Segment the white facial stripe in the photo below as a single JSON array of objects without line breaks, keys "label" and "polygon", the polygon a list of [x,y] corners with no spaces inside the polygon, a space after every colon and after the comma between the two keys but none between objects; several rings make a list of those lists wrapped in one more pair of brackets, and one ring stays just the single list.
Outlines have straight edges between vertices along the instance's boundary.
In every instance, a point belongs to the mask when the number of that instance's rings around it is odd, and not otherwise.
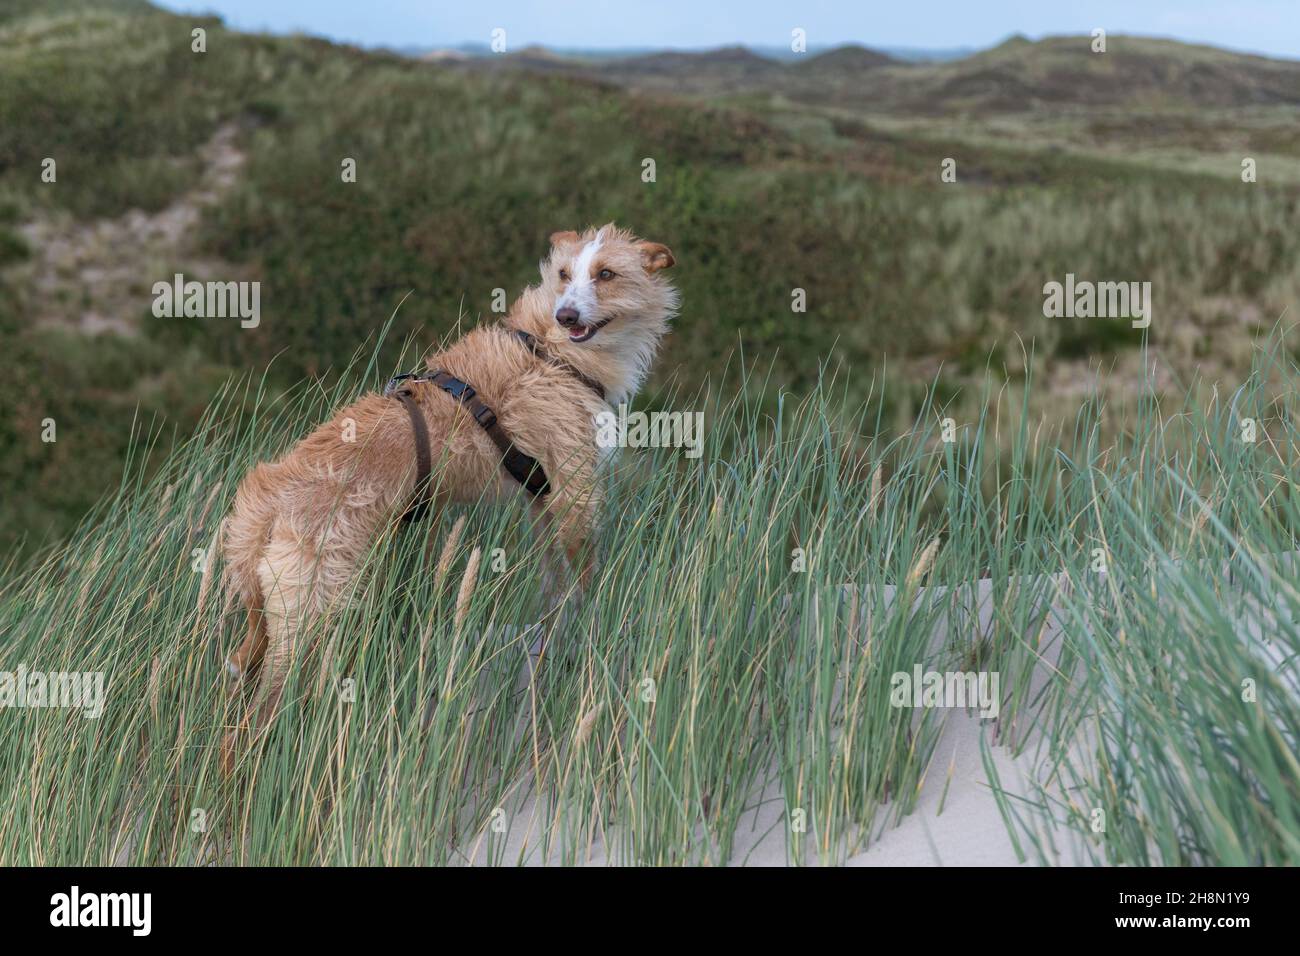
[{"label": "white facial stripe", "polygon": [[580,280],[587,283],[591,281],[590,271],[592,261],[603,244],[603,232],[599,232],[594,239],[585,245],[574,265],[574,275],[575,281]]},{"label": "white facial stripe", "polygon": [[595,310],[596,304],[595,285],[591,275],[591,265],[603,242],[603,231],[598,233],[594,239],[585,245],[573,265],[571,272],[571,281],[557,302],[556,309],[568,307],[576,309],[579,313],[581,324],[589,324],[588,316]]}]

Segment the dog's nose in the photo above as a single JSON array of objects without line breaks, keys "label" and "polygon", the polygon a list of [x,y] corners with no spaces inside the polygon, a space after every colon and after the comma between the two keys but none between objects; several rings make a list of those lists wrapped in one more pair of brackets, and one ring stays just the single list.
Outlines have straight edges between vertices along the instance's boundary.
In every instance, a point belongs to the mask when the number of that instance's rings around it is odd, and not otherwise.
[{"label": "dog's nose", "polygon": [[561,326],[570,327],[576,325],[579,319],[579,311],[570,307],[565,307],[557,310],[555,314],[555,319]]}]

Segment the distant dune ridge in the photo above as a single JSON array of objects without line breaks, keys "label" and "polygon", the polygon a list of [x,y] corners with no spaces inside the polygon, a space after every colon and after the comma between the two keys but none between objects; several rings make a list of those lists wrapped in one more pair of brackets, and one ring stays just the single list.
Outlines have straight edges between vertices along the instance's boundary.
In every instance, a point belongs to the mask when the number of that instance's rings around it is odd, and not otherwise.
[{"label": "distant dune ridge", "polygon": [[940,113],[965,110],[1016,111],[1056,105],[1203,108],[1300,103],[1300,61],[1270,58],[1174,41],[1114,34],[1108,37],[1106,54],[1092,53],[1088,36],[1062,36],[1033,41],[1017,35],[992,48],[943,62],[916,62],[856,44],[777,59],[739,45],[700,51],[677,50],[621,55],[592,51],[569,55],[534,46],[500,55],[463,48],[424,55],[456,60],[473,69],[525,69],[588,76],[635,88],[705,95],[745,91],[858,105],[867,102],[880,111]]}]

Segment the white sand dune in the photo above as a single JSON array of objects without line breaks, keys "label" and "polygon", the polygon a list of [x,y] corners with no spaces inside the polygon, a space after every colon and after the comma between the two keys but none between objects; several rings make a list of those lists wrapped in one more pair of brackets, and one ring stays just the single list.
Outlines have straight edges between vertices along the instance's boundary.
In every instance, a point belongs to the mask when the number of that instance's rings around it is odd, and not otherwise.
[{"label": "white sand dune", "polygon": [[[830,854],[827,861],[854,866],[947,866],[1085,865],[1100,861],[1098,838],[1086,830],[1060,825],[1044,832],[1044,816],[1029,812],[1028,802],[1068,797],[1045,779],[1047,761],[1039,759],[1038,746],[1045,743],[1032,729],[1025,735],[1019,753],[994,742],[991,724],[971,709],[945,709],[939,739],[912,812],[892,826],[892,813],[881,811],[861,852]],[[506,811],[504,832],[493,834],[496,849],[489,855],[486,831],[464,848],[465,862],[540,865],[580,862],[592,865],[632,863],[617,827],[593,835],[580,861],[561,859],[552,841],[547,839],[548,827],[555,825],[554,808],[541,809],[531,794]],[[729,865],[780,866],[791,862],[789,819],[779,784],[769,782],[752,800],[737,830]],[[1275,611],[1252,604],[1240,610],[1241,635],[1275,668],[1300,705],[1300,666],[1282,661],[1282,651],[1266,634]],[[975,609],[976,617],[967,623],[975,633],[989,633],[992,611],[992,582],[986,579],[960,588],[968,593],[949,595],[947,587],[921,588],[916,603],[931,599]],[[1030,698],[1044,686],[1046,669],[1059,662],[1063,622],[1059,608],[1053,605],[1039,639],[1040,663],[1030,684]],[[1064,579],[1026,581],[1042,596],[1056,595]],[[1069,746],[1074,758],[1092,747],[1086,728]],[[932,650],[941,649],[949,631],[942,619],[932,632]],[[822,863],[815,848],[805,842],[802,863]],[[1296,555],[1278,555],[1282,568],[1291,567]],[[883,605],[893,603],[894,588],[884,589]],[[1008,826],[1003,809],[1017,818],[1015,827]],[[530,793],[525,780],[518,792]]]},{"label": "white sand dune", "polygon": [[[833,857],[834,861],[853,866],[1013,866],[1041,862],[1023,838],[1019,852],[1006,824],[982,755],[982,739],[992,741],[990,722],[965,709],[947,709],[938,743],[914,809],[895,826],[889,826],[882,811],[863,852]],[[466,862],[478,866],[492,862],[529,865],[556,865],[564,862],[556,848],[546,849],[548,827],[554,824],[553,809],[541,809],[532,794],[504,812],[505,831],[493,834],[491,855],[487,830],[463,850]],[[755,796],[737,831],[729,865],[783,866],[790,863],[787,812],[778,784],[770,784]],[[1029,739],[1019,757],[1006,747],[987,743],[998,786],[1010,797],[1027,797],[1035,792],[1034,738]],[[581,862],[591,865],[634,863],[619,854],[623,846],[616,827],[593,836]],[[1082,834],[1057,834],[1047,844],[1057,846],[1046,862],[1068,865],[1087,863]],[[975,586],[976,604],[982,629],[989,625],[991,584],[985,579]],[[1054,659],[1058,646],[1059,624],[1054,614],[1043,634],[1044,659]],[[815,848],[805,846],[804,863],[820,862]],[[940,623],[933,637],[936,647],[945,639],[945,628]],[[885,588],[885,603],[893,602],[894,588]],[[937,587],[933,596],[942,596],[947,589]],[[916,601],[926,600],[924,587]]]}]

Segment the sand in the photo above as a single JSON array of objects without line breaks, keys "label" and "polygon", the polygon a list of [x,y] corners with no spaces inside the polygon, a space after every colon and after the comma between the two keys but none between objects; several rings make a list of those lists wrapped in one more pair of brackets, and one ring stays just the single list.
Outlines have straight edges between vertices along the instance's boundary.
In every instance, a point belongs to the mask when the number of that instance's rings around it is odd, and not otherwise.
[{"label": "sand", "polygon": [[[1086,835],[1054,832],[1047,844],[1056,847],[1040,856],[1020,832],[1019,849],[1005,821],[981,751],[987,745],[999,787],[1012,798],[1034,795],[1037,769],[1033,737],[1029,737],[1020,755],[992,742],[991,721],[981,719],[975,710],[946,709],[941,734],[914,810],[892,827],[881,812],[864,851],[827,860],[852,866],[1015,866],[1047,863],[1069,865],[1089,863]],[[495,861],[506,864],[555,865],[566,862],[554,849],[546,853],[544,834],[550,821],[531,795],[507,810],[505,832],[495,834],[496,852],[489,855],[487,830],[462,849],[467,864],[480,865]],[[736,835],[736,844],[728,865],[788,866],[786,810],[778,784],[770,784],[762,793],[755,793]],[[616,827],[594,837],[581,862],[591,865],[630,864]],[[1043,634],[1044,658],[1054,659],[1060,627],[1053,616]],[[976,586],[981,626],[988,626],[990,584],[986,579]],[[804,863],[820,863],[815,848],[809,848]],[[938,627],[933,640],[943,641],[942,627]],[[892,589],[886,589],[886,601],[892,600]],[[527,791],[527,781],[522,781],[519,790]]]}]

